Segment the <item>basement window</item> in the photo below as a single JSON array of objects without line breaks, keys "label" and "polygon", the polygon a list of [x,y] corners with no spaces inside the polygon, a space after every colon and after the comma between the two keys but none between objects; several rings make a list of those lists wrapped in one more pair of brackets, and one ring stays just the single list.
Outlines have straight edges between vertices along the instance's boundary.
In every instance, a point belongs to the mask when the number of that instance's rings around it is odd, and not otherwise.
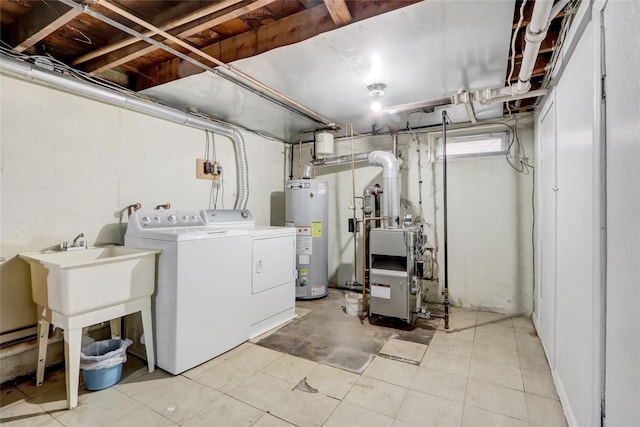
[{"label": "basement window", "polygon": [[[507,152],[509,141],[507,132],[492,133],[475,135],[455,136],[447,136],[447,159],[454,158],[503,155]],[[436,138],[437,154],[437,160],[443,159],[442,150],[442,137]]]}]

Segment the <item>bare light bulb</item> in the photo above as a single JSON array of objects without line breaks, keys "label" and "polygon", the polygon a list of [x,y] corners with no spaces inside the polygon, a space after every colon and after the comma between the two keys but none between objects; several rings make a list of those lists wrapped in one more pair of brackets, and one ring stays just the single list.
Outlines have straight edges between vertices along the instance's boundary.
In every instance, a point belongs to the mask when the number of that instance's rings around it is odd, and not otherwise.
[{"label": "bare light bulb", "polygon": [[370,107],[371,107],[372,112],[376,113],[381,111],[382,104],[377,100],[372,102]]}]

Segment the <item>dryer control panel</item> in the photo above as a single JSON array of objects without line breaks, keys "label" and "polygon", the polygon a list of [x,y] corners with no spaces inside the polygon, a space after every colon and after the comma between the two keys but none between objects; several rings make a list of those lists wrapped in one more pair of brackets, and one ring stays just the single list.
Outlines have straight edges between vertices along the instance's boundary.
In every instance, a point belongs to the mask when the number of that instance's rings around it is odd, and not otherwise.
[{"label": "dryer control panel", "polygon": [[207,225],[212,226],[222,225],[229,226],[241,226],[246,227],[255,225],[255,219],[251,212],[245,209],[223,209],[219,210],[207,209],[201,211],[202,217]]}]

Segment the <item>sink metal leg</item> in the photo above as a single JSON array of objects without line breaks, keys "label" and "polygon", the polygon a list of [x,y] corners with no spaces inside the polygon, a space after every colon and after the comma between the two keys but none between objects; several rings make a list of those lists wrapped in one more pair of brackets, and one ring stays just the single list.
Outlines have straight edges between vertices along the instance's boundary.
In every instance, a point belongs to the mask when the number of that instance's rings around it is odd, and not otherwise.
[{"label": "sink metal leg", "polygon": [[112,319],[110,320],[110,324],[111,338],[119,338],[122,336],[121,333],[121,318],[115,318],[117,319]]},{"label": "sink metal leg", "polygon": [[150,373],[154,371],[155,367],[154,344],[154,336],[152,326],[152,320],[151,309],[150,305],[145,308],[141,310],[141,314],[143,326],[143,331],[145,339],[145,343],[146,353],[148,365],[148,372]]},{"label": "sink metal leg", "polygon": [[82,329],[64,329],[64,336],[65,370],[65,375],[67,399],[68,408],[71,409],[76,408],[78,401],[79,377]]},{"label": "sink metal leg", "polygon": [[[44,378],[46,359],[47,350],[48,344],[48,338],[50,322],[44,319],[39,319],[37,327],[37,335],[38,356],[36,378],[36,386],[42,385]],[[39,311],[41,312],[42,308],[40,306]]]}]

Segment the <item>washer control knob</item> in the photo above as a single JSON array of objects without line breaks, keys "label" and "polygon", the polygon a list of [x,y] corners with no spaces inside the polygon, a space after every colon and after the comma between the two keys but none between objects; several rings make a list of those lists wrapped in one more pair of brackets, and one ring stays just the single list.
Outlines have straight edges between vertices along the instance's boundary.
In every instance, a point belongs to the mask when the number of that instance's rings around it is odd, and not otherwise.
[{"label": "washer control knob", "polygon": [[159,216],[155,216],[153,219],[154,222],[157,223],[161,223],[161,218]]},{"label": "washer control knob", "polygon": [[246,219],[248,216],[248,212],[243,210],[242,212],[241,210],[241,214],[240,214],[243,219]]},{"label": "washer control knob", "polygon": [[171,223],[176,223],[177,221],[177,216],[174,214],[172,214],[168,216],[168,221]]},{"label": "washer control knob", "polygon": [[185,215],[182,217],[182,219],[183,221],[188,222],[189,222],[189,216]]},{"label": "washer control knob", "polygon": [[142,223],[146,224],[150,223],[150,218],[147,216],[145,216],[141,218]]},{"label": "washer control knob", "polygon": [[192,215],[191,217],[191,221],[197,222],[198,220],[198,216],[196,215]]}]

